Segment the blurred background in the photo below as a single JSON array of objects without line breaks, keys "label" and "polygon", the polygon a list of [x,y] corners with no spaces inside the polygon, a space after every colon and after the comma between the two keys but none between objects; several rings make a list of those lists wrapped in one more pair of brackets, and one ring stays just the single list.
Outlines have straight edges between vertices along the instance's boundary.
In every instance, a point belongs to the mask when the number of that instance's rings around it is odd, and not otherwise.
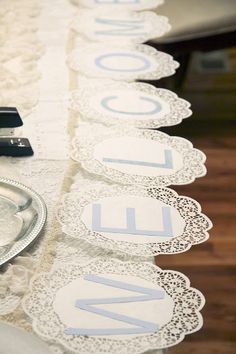
[{"label": "blurred background", "polygon": [[180,194],[186,195],[199,201],[205,214],[213,221],[214,226],[210,233],[210,240],[202,245],[195,246],[188,252],[182,254],[169,256],[159,256],[155,262],[164,269],[174,269],[182,272],[190,278],[192,286],[198,288],[205,295],[207,303],[203,311],[204,321],[204,328],[195,334],[186,337],[185,341],[167,352],[171,354],[236,354],[236,348],[236,230],[236,0],[166,0],[164,5],[157,9],[157,13],[168,16],[173,28],[167,35],[157,42],[154,41],[148,44],[173,55],[182,65],[175,76],[153,83],[157,86],[171,89],[181,97],[192,103],[193,116],[175,127],[160,129],[168,134],[182,136],[192,141],[195,147],[203,151],[207,156],[207,176],[199,179],[190,185],[173,187]]}]

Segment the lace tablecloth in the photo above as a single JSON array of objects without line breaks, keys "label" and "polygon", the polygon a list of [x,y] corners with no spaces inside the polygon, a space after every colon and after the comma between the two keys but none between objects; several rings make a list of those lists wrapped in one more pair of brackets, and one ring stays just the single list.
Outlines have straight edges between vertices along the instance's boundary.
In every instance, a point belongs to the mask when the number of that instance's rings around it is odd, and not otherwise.
[{"label": "lace tablecloth", "polygon": [[[21,301],[28,290],[30,277],[41,272],[56,271],[59,265],[69,265],[76,261],[85,264],[98,256],[102,256],[104,261],[108,261],[112,257],[124,261],[138,262],[142,261],[153,262],[153,257],[138,257],[126,254],[115,249],[105,250],[101,247],[91,247],[84,241],[65,235],[62,231],[61,224],[56,216],[63,195],[68,192],[87,188],[96,181],[97,185],[104,186],[113,184],[107,176],[95,176],[82,168],[79,163],[70,159],[71,142],[75,136],[77,130],[84,126],[83,119],[75,109],[71,110],[70,92],[80,89],[80,85],[87,79],[68,67],[67,58],[79,44],[78,39],[80,35],[74,31],[80,29],[72,20],[77,10],[68,0],[42,1],[33,0],[11,1],[3,0],[1,6],[1,17],[4,21],[0,23],[0,40],[3,50],[1,54],[1,83],[0,106],[17,106],[24,121],[24,127],[18,130],[18,134],[29,138],[35,152],[34,156],[29,158],[0,158],[0,176],[18,180],[31,187],[43,197],[48,209],[48,220],[41,237],[28,251],[23,253],[3,268],[0,280],[0,315],[3,320],[32,332],[32,323],[29,317],[23,310]],[[48,341],[54,353],[71,353],[57,343]],[[179,110],[184,113],[184,117],[189,116],[190,112],[187,104],[182,101]],[[204,169],[201,165],[198,175],[204,174]],[[179,117],[169,117],[175,122],[180,121]],[[171,100],[176,100],[175,96],[171,94]],[[205,160],[198,155],[195,159]]]},{"label": "lace tablecloth", "polygon": [[[78,249],[77,244],[73,245],[73,241],[64,243],[60,228],[55,218],[55,211],[60,200],[61,195],[69,190],[74,181],[74,176],[79,172],[83,173],[80,167],[69,159],[70,142],[74,135],[75,128],[78,124],[78,115],[68,110],[68,103],[69,91],[77,88],[79,84],[78,74],[68,69],[66,62],[66,56],[73,48],[76,36],[70,28],[71,21],[76,10],[68,0],[57,0],[53,2],[24,0],[20,4],[16,1],[9,2],[5,1],[2,7],[2,18],[6,21],[1,24],[3,47],[6,51],[1,57],[3,67],[7,66],[10,70],[5,73],[1,82],[4,87],[0,101],[1,105],[10,105],[17,106],[24,121],[24,126],[16,132],[29,138],[35,153],[32,158],[12,158],[0,157],[0,176],[17,180],[31,187],[43,197],[46,203],[48,211],[47,223],[42,236],[36,244],[15,260],[11,261],[2,274],[0,282],[0,313],[4,319],[28,329],[29,325],[24,316],[19,305],[22,297],[27,288],[29,279],[34,270],[47,270],[59,263],[79,258],[85,261],[91,256],[98,256],[102,250],[92,250],[85,245]],[[23,72],[16,71],[15,66],[22,62],[28,62]],[[24,98],[18,88],[19,81],[24,91]],[[12,54],[15,58],[16,64],[9,60]],[[33,95],[35,100],[30,101]]]}]

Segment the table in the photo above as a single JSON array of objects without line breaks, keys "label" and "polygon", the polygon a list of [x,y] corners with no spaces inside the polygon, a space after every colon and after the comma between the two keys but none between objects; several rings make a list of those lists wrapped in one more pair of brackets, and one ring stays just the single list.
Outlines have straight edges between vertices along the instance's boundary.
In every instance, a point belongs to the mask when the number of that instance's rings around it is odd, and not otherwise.
[{"label": "table", "polygon": [[[61,201],[62,196],[77,184],[81,188],[92,179],[84,169],[77,162],[70,159],[70,141],[75,137],[77,124],[81,130],[84,124],[80,116],[74,111],[68,110],[69,92],[78,88],[82,85],[82,81],[87,79],[67,66],[67,56],[78,44],[78,36],[75,32],[70,30],[70,23],[77,10],[66,0],[57,0],[52,3],[45,0],[41,1],[40,8],[37,1],[24,0],[24,6],[17,6],[15,0],[10,5],[6,3],[6,10],[8,25],[12,26],[12,7],[15,6],[16,16],[19,20],[13,26],[11,38],[8,38],[10,44],[15,44],[17,28],[20,24],[22,39],[18,48],[19,52],[14,63],[7,59],[4,65],[21,78],[23,87],[22,92],[16,87],[6,87],[6,98],[2,102],[18,104],[24,119],[23,134],[29,137],[35,151],[34,157],[22,159],[1,158],[1,176],[18,180],[30,186],[43,196],[48,208],[48,221],[42,236],[34,246],[11,263],[8,269],[4,269],[2,281],[8,284],[2,295],[1,302],[2,307],[1,316],[2,320],[12,323],[28,331],[32,331],[31,322],[21,306],[21,299],[23,294],[28,291],[28,282],[32,275],[51,271],[56,272],[60,264],[78,258],[83,263],[87,263],[92,257],[104,256],[102,248],[93,249],[81,241],[79,247],[75,240],[64,238],[61,229],[61,225],[56,216],[56,210]],[[135,256],[122,257],[114,252],[115,257],[121,260],[135,261]],[[139,260],[146,261],[151,266],[154,257],[143,257]],[[55,342],[50,342],[51,349],[55,352],[60,350]],[[24,62],[24,68],[27,72],[25,76],[19,71],[22,67],[20,62]],[[199,175],[204,175],[204,169],[202,165]],[[109,258],[112,253],[108,251],[105,255]],[[6,305],[6,296],[11,299]],[[13,286],[17,281],[18,289]],[[14,101],[8,99],[14,95]],[[37,34],[33,31],[38,28]]]}]

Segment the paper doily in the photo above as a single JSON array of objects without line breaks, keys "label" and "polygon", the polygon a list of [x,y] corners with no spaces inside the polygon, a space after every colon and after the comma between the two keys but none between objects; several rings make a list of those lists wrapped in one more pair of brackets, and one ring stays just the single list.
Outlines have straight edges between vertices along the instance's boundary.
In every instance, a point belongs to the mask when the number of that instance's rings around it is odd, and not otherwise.
[{"label": "paper doily", "polygon": [[89,125],[80,125],[76,137],[73,141],[73,149],[71,153],[72,159],[79,161],[86,170],[92,173],[104,176],[116,182],[123,184],[127,184],[153,186],[166,186],[174,184],[187,184],[192,182],[198,177],[204,176],[206,172],[204,164],[206,158],[202,152],[193,148],[191,142],[185,139],[178,137],[171,137],[159,131],[129,129],[131,130],[105,128],[94,124],[92,133]]},{"label": "paper doily", "polygon": [[83,74],[89,77],[107,78],[115,80],[129,81],[142,80],[157,80],[174,74],[179,65],[173,58],[171,55],[161,52],[150,46],[141,44],[131,45],[133,44],[107,46],[103,44],[87,44],[83,41],[79,41],[77,47],[68,57],[68,64],[70,68]]},{"label": "paper doily", "polygon": [[119,82],[108,80],[92,80],[86,80],[84,86],[82,81],[78,90],[72,92],[71,96],[70,105],[71,109],[78,112],[85,119],[89,119],[98,123],[102,123],[108,126],[116,125],[129,127],[142,128],[158,128],[164,126],[170,126],[180,123],[185,118],[189,117],[192,113],[190,109],[190,104],[185,100],[180,98],[174,93],[166,89],[158,88],[146,83],[135,83]]},{"label": "paper doily", "polygon": [[135,256],[154,256],[160,254],[171,254],[180,253],[188,250],[193,245],[206,241],[209,236],[207,231],[212,227],[210,220],[202,213],[200,205],[194,200],[190,198],[179,196],[175,191],[165,188],[147,188],[128,186],[117,186],[95,185],[85,189],[82,188],[65,195],[57,213],[63,232],[74,238],[85,240],[98,247],[102,247],[117,252],[126,253]]},{"label": "paper doily", "polygon": [[97,9],[101,7],[108,7],[111,11],[115,10],[119,10],[123,9],[127,10],[138,11],[155,8],[164,3],[164,0],[134,0],[128,1],[100,0],[71,0],[71,1],[74,5],[83,6],[88,8],[92,8]]},{"label": "paper doily", "polygon": [[163,271],[159,268],[148,263],[120,262],[114,259],[107,259],[101,258],[85,266],[81,266],[76,263],[67,267],[59,268],[50,273],[41,273],[32,280],[30,293],[23,301],[23,310],[32,318],[34,331],[40,336],[46,340],[61,344],[68,350],[74,353],[85,353],[140,354],[147,350],[164,348],[172,346],[182,341],[186,335],[194,332],[200,329],[202,325],[202,317],[199,312],[204,304],[204,296],[197,290],[190,287],[190,282],[183,274],[173,271]]},{"label": "paper doily", "polygon": [[72,23],[72,28],[79,33],[86,36],[89,40],[100,42],[110,42],[114,43],[114,39],[120,42],[129,43],[141,43],[146,42],[151,39],[160,37],[170,30],[170,26],[168,22],[168,18],[164,16],[159,16],[153,12],[136,12],[120,11],[111,13],[111,8],[105,9],[90,10],[80,9],[78,12]]}]

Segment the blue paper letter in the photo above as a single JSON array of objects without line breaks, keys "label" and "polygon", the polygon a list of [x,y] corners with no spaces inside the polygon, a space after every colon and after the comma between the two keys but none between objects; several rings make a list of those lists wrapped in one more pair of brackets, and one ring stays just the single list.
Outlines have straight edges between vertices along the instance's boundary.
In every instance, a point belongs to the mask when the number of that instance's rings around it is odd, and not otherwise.
[{"label": "blue paper letter", "polygon": [[149,102],[154,105],[154,108],[146,112],[139,112],[141,111],[134,112],[130,111],[130,112],[119,110],[117,110],[109,106],[109,101],[110,102],[115,100],[119,98],[116,96],[108,96],[103,99],[102,98],[101,104],[103,107],[109,111],[116,113],[134,115],[152,115],[157,113],[161,111],[161,106],[159,102],[153,99],[146,97],[141,96],[139,100]]},{"label": "blue paper letter", "polygon": [[92,209],[92,230],[96,232],[115,233],[140,235],[151,236],[172,237],[173,235],[171,216],[170,207],[162,207],[162,212],[163,230],[143,230],[137,229],[136,225],[135,210],[134,208],[126,208],[126,218],[127,228],[121,228],[105,227],[101,226],[101,204],[93,204]]},{"label": "blue paper letter", "polygon": [[139,166],[149,167],[158,168],[169,169],[173,169],[173,161],[172,154],[171,150],[165,150],[167,149],[164,150],[165,162],[163,163],[157,163],[142,161],[135,160],[131,160],[112,158],[102,158],[103,162],[112,163],[123,164],[127,164]]},{"label": "blue paper letter", "polygon": [[[104,70],[110,71],[121,72],[140,72],[148,69],[151,65],[150,61],[149,61],[143,56],[141,54],[139,55],[128,53],[116,52],[118,53],[113,53],[102,55],[96,58],[95,60],[95,64],[100,68]],[[112,68],[106,65],[105,66],[104,60],[114,57],[118,58],[116,59],[123,58],[131,58],[141,62],[141,65],[140,65],[136,68],[122,69],[124,68]]]},{"label": "blue paper letter", "polygon": [[152,333],[159,331],[159,326],[155,323],[144,321],[143,320],[119,314],[96,307],[92,305],[98,305],[122,303],[137,302],[156,300],[164,299],[165,295],[165,291],[142,287],[110,279],[91,274],[84,277],[84,279],[111,287],[140,293],[144,295],[112,298],[86,299],[81,299],[77,300],[75,306],[80,309],[93,313],[118,321],[136,326],[137,327],[123,328],[108,328],[100,329],[96,328],[92,329],[82,328],[67,328],[64,333],[71,335],[88,335],[92,336],[99,335],[120,335]]},{"label": "blue paper letter", "polygon": [[144,21],[140,20],[124,20],[106,19],[99,18],[95,19],[96,23],[102,24],[103,25],[114,26],[118,27],[115,29],[101,30],[94,32],[99,35],[118,36],[141,36],[146,34],[146,32],[138,32],[139,30],[143,30]]}]

